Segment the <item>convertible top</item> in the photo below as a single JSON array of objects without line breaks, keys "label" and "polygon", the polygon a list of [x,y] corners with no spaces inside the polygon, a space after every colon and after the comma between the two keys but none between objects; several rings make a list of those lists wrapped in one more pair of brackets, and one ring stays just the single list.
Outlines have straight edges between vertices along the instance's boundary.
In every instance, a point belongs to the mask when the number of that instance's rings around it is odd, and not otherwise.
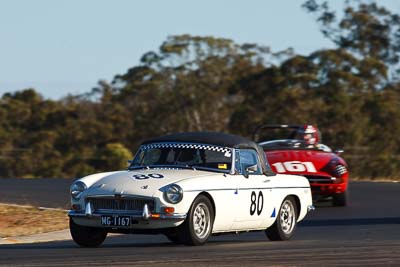
[{"label": "convertible top", "polygon": [[261,147],[256,143],[246,138],[236,135],[229,134],[216,132],[186,132],[184,133],[178,133],[167,135],[144,141],[142,145],[153,143],[168,142],[180,142],[208,144],[225,147],[243,149],[252,149],[256,150],[259,156],[264,174],[269,175],[274,175],[266,160],[265,153]]}]

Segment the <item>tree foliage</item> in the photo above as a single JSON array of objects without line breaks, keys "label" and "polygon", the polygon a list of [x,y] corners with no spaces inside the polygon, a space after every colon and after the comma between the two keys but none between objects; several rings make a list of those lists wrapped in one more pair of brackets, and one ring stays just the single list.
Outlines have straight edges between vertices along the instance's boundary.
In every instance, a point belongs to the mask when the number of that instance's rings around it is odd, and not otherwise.
[{"label": "tree foliage", "polygon": [[186,131],[219,131],[239,134],[250,137],[255,127],[262,123],[316,123],[323,132],[323,142],[335,148],[343,148],[353,176],[374,177],[383,176],[387,177],[398,176],[400,171],[399,157],[400,153],[400,93],[399,70],[400,21],[398,16],[372,2],[348,1],[342,13],[336,13],[329,9],[328,3],[309,0],[302,6],[309,12],[314,14],[323,34],[335,43],[336,48],[319,50],[307,55],[297,55],[290,49],[274,53],[267,47],[255,44],[238,44],[228,39],[205,36],[177,35],[168,37],[158,50],[144,54],[140,64],[129,69],[124,74],[116,75],[112,82],[100,81],[97,87],[85,95],[68,96],[59,101],[47,100],[32,89],[6,94],[0,99],[0,177],[76,177],[99,171],[122,169],[139,144],[145,139],[168,133]]}]

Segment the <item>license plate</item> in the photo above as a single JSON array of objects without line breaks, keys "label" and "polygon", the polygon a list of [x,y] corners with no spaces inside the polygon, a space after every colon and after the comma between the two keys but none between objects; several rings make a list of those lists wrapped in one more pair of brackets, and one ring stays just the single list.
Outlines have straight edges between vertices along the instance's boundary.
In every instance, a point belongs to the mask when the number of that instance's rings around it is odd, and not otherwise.
[{"label": "license plate", "polygon": [[113,226],[122,227],[129,227],[131,224],[131,218],[128,216],[101,216],[101,224],[104,226],[108,226],[115,227]]}]

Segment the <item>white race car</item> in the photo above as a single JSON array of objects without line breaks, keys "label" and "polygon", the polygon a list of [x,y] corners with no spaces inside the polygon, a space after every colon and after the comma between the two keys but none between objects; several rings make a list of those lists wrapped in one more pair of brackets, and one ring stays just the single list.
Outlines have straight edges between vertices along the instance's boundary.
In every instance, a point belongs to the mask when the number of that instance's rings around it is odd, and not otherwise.
[{"label": "white race car", "polygon": [[75,242],[80,246],[95,247],[101,245],[109,232],[118,233],[165,234],[173,243],[191,245],[202,245],[209,239],[210,235],[219,233],[264,230],[270,240],[286,240],[292,237],[297,223],[305,217],[308,211],[313,210],[310,186],[308,180],[301,176],[278,174],[272,172],[265,158],[265,153],[257,144],[242,137],[220,133],[198,132],[196,133],[182,133],[164,136],[144,142],[140,147],[128,170],[95,174],[74,181],[70,188],[72,208],[69,213],[71,234]]}]

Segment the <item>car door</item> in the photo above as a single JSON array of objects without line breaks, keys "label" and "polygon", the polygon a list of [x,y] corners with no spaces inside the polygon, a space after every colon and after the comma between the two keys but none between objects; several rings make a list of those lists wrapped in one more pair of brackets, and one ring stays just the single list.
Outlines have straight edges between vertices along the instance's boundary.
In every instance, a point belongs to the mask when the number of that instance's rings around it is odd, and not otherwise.
[{"label": "car door", "polygon": [[252,149],[241,149],[236,151],[236,168],[238,172],[237,183],[237,200],[238,198],[237,213],[234,225],[235,230],[242,230],[259,228],[268,223],[269,217],[272,220],[271,216],[273,212],[271,203],[272,189],[270,183],[271,181],[269,177],[263,174],[260,164],[260,160],[256,151]]}]

